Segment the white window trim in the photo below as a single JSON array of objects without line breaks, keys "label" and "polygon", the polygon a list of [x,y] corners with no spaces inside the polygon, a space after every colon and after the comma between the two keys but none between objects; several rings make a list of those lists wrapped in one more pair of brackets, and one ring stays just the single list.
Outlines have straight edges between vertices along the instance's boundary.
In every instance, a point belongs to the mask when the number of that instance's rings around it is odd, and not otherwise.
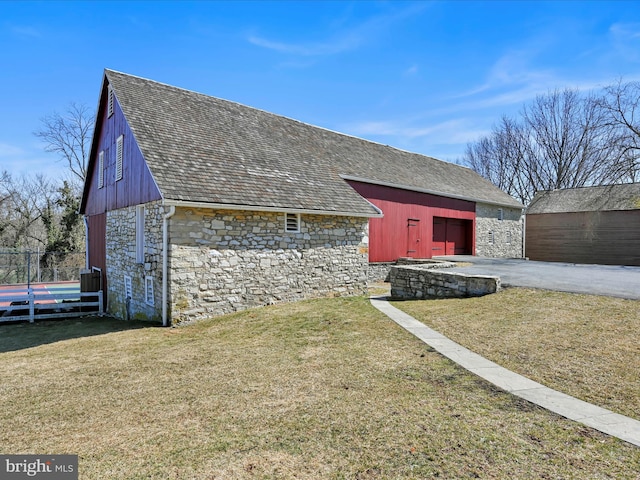
[{"label": "white window trim", "polygon": [[104,151],[100,151],[98,157],[98,188],[103,188],[104,186]]},{"label": "white window trim", "polygon": [[489,231],[488,234],[488,244],[493,245],[495,242],[495,235],[493,231]]},{"label": "white window trim", "polygon": [[115,180],[118,181],[123,178],[123,135],[121,135],[117,138],[116,149],[116,176]]},{"label": "white window trim", "polygon": [[145,303],[150,306],[154,306],[154,290],[153,277],[151,276],[145,276]]},{"label": "white window trim", "polygon": [[136,205],[135,226],[135,245],[136,263],[144,263],[145,243],[145,209],[144,205]]},{"label": "white window trim", "polygon": [[504,219],[504,212],[503,208],[499,208],[498,211],[498,220],[501,221]]},{"label": "white window trim", "polygon": [[[285,223],[285,232],[290,233],[299,233],[300,231],[301,217],[299,213],[285,213],[284,221]],[[291,227],[295,220],[295,229]]]}]

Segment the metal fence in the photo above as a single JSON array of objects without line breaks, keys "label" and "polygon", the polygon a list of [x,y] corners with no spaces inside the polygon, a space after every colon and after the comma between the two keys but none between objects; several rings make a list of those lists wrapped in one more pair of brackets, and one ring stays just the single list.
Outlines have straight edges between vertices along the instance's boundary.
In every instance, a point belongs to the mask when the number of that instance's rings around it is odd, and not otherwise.
[{"label": "metal fence", "polygon": [[0,284],[28,284],[38,282],[79,281],[80,275],[80,270],[85,267],[85,252],[79,252],[68,253],[62,252],[22,251],[7,249],[0,249]]}]

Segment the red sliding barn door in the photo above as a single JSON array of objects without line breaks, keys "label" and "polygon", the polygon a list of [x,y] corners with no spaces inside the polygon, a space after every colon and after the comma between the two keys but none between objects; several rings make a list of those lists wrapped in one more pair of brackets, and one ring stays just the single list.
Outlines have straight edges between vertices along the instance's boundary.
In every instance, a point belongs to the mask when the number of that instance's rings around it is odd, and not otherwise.
[{"label": "red sliding barn door", "polygon": [[453,218],[433,217],[433,232],[432,255],[458,255],[471,253],[472,237],[472,222],[468,220],[457,219]]}]

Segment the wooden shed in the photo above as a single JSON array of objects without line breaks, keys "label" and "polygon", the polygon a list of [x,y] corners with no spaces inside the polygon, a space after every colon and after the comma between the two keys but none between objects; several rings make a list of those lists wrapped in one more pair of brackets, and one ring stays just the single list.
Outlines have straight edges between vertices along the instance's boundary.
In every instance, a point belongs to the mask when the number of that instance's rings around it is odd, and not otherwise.
[{"label": "wooden shed", "polygon": [[592,264],[640,266],[640,183],[588,187],[537,192],[526,212],[525,255],[532,260]]}]

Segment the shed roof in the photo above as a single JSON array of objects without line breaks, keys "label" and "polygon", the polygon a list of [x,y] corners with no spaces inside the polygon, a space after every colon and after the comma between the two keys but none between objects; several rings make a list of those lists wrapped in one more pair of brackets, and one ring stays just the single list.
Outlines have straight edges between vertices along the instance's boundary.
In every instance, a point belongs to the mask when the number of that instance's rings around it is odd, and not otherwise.
[{"label": "shed roof", "polygon": [[521,204],[471,169],[314,126],[236,103],[111,70],[105,70],[105,78],[113,90],[163,198],[169,200],[350,213],[371,216],[377,213],[373,206],[352,189],[344,179],[351,178],[464,199],[521,208]]},{"label": "shed roof", "polygon": [[640,209],[640,183],[623,184],[543,191],[536,192],[527,210],[527,214],[562,213],[592,211],[631,210]]}]

